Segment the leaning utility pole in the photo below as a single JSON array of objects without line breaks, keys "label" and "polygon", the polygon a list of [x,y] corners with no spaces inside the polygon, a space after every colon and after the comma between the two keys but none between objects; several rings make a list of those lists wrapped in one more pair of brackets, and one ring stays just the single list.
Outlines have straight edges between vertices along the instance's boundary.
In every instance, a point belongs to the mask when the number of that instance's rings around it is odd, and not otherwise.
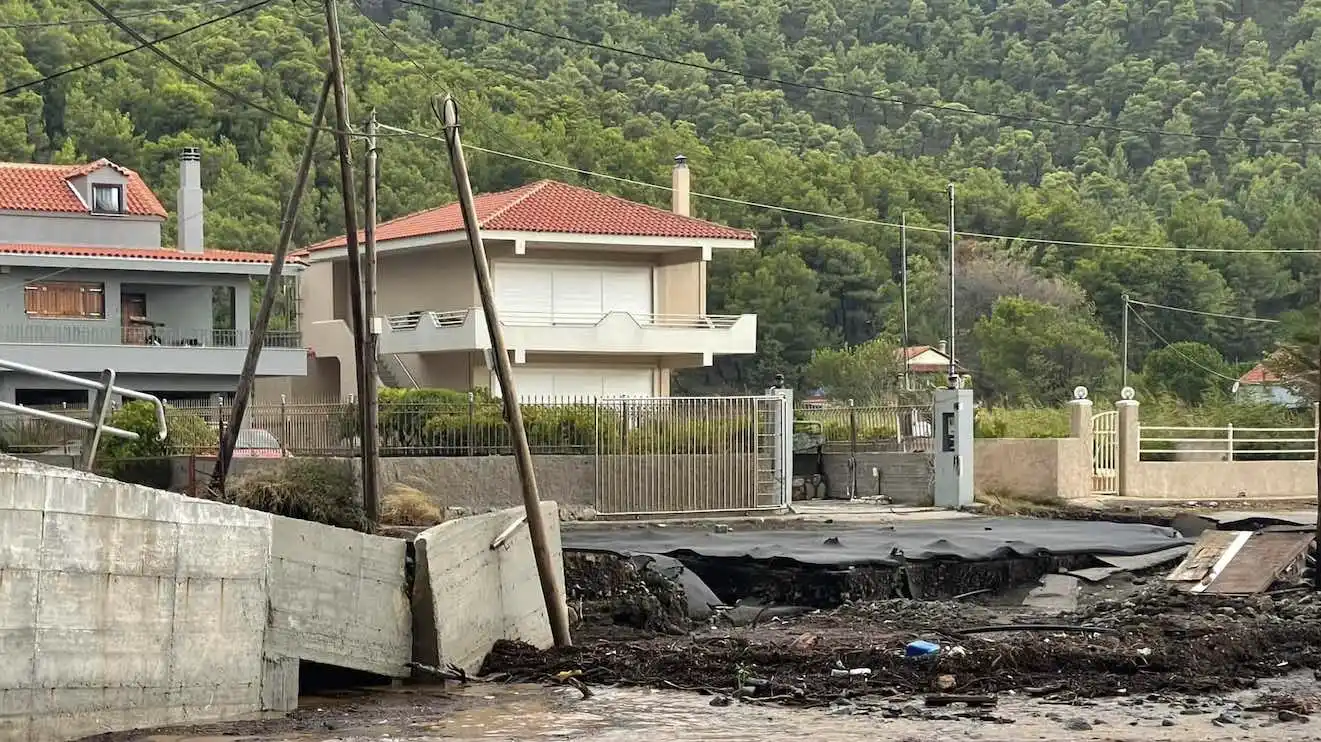
[{"label": "leaning utility pole", "polygon": [[366,513],[371,523],[379,522],[379,492],[377,488],[379,461],[378,395],[379,389],[379,341],[381,329],[377,315],[377,264],[376,241],[378,173],[377,120],[373,109],[367,124],[367,144],[364,207],[365,214],[364,235],[366,265],[363,280],[364,311],[368,326],[366,336],[366,384],[362,401],[364,412],[364,504]]},{"label": "leaning utility pole", "polygon": [[366,350],[367,327],[362,298],[362,269],[358,243],[357,213],[354,201],[355,190],[351,148],[350,125],[340,32],[335,0],[325,0],[324,4],[327,23],[332,72],[334,77],[333,91],[336,113],[336,136],[341,179],[350,290],[350,314],[354,336],[356,376],[362,462],[362,484],[364,499],[376,497],[375,461],[369,456],[369,439],[372,433],[367,424],[368,376],[369,359]]},{"label": "leaning utility pole", "polygon": [[467,167],[461,143],[458,106],[452,97],[446,96],[440,110],[435,111],[443,126],[466,232],[470,247],[485,319],[489,334],[508,425],[514,444],[517,468],[521,482],[527,524],[546,608],[556,646],[571,646],[567,606],[552,558],[529,446],[511,365],[496,307],[489,265],[480,234]]},{"label": "leaning utility pole", "polygon": [[211,489],[223,493],[237,438],[242,426],[277,294],[283,282],[283,270],[309,174],[319,130],[323,120],[334,77],[333,71],[328,73],[322,88],[305,143],[292,191],[283,215],[279,240],[273,255],[257,316],[253,322],[247,352],[233,401],[230,425],[225,427],[211,481]]}]

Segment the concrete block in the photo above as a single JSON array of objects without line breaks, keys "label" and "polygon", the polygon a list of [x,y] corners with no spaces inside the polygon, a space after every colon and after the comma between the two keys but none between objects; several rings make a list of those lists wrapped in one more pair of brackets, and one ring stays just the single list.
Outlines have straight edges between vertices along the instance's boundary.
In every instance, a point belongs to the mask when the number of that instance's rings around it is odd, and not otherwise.
[{"label": "concrete block", "polygon": [[37,613],[37,597],[38,573],[32,570],[10,569],[0,568],[0,630],[24,628],[32,628],[35,624]]},{"label": "concrete block", "polygon": [[[523,515],[522,508],[510,509],[448,522],[427,530],[418,536],[417,560],[425,559],[426,584],[415,583],[415,601],[431,601],[433,624],[414,626],[414,632],[432,632],[440,665],[451,663],[475,672],[496,640],[518,639],[540,647],[550,647],[552,640],[527,528],[519,528],[500,549],[491,549],[492,541]],[[554,555],[560,552],[557,504],[546,502],[541,504]],[[557,580],[563,585],[563,561],[557,558]],[[430,637],[418,640],[425,647]]]},{"label": "concrete block", "polygon": [[8,717],[13,717],[31,714],[35,708],[34,690],[27,688],[20,689],[0,689],[0,739],[11,739],[4,735],[4,720]]},{"label": "concrete block", "polygon": [[297,708],[299,685],[299,659],[288,657],[266,657],[263,662],[263,669],[261,687],[261,710],[287,712]]},{"label": "concrete block", "polygon": [[36,686],[35,679],[36,631],[30,627],[20,628],[0,629],[0,668],[0,689],[29,689]]},{"label": "concrete block", "polygon": [[177,574],[188,577],[258,579],[264,576],[269,559],[270,535],[269,527],[254,527],[241,522],[231,525],[199,524],[180,525]]},{"label": "concrete block", "polygon": [[19,569],[37,569],[41,563],[41,545],[44,514],[39,510],[0,510],[0,569],[12,568]]},{"label": "concrete block", "polygon": [[104,687],[106,683],[106,672],[105,633],[93,629],[36,629],[37,650],[35,657],[34,687],[46,689]]}]

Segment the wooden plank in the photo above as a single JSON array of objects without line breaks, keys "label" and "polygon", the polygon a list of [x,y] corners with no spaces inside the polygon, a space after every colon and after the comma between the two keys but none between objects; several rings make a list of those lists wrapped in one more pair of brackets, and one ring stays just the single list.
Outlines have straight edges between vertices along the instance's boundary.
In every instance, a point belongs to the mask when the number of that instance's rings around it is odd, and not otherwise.
[{"label": "wooden plank", "polygon": [[1283,572],[1301,559],[1313,540],[1313,534],[1305,532],[1262,532],[1255,534],[1203,592],[1209,593],[1242,595],[1259,593],[1269,589]]},{"label": "wooden plank", "polygon": [[1185,558],[1165,579],[1170,582],[1183,583],[1192,586],[1202,581],[1210,572],[1223,553],[1238,536],[1238,532],[1228,531],[1205,531]]}]

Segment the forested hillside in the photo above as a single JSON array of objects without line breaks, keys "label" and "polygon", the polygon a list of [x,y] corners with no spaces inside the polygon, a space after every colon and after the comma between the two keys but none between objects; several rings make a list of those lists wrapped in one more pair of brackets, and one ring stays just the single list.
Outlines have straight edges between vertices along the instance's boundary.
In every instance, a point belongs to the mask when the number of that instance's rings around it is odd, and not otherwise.
[{"label": "forested hillside", "polygon": [[[798,383],[814,350],[899,333],[899,231],[872,220],[943,228],[946,182],[957,183],[960,231],[1024,239],[965,238],[960,247],[959,355],[985,394],[1005,402],[1052,401],[1077,382],[1112,392],[1117,386],[1121,295],[1184,309],[1290,320],[1278,326],[1139,307],[1132,331],[1134,370],[1167,343],[1198,342],[1150,358],[1161,369],[1191,362],[1232,378],[1239,362],[1254,362],[1294,325],[1292,313],[1316,305],[1321,241],[1321,108],[1314,95],[1321,64],[1321,0],[485,0],[359,0],[341,5],[353,112],[396,126],[435,132],[431,96],[450,91],[464,104],[470,144],[646,182],[667,184],[673,154],[689,156],[696,192],[856,218],[853,222],[697,198],[698,215],[759,231],[758,254],[722,257],[712,269],[711,311],[759,313],[762,330],[758,357],[728,360],[683,381],[692,390],[757,388],[779,373]],[[69,161],[104,156],[141,171],[170,206],[179,147],[203,146],[210,245],[271,250],[304,131],[192,80],[145,50],[0,97],[0,158]],[[277,0],[161,45],[217,84],[305,122],[315,101],[327,59],[321,6],[306,0]],[[132,46],[125,35],[76,0],[0,1],[0,88],[11,87]],[[381,210],[384,218],[448,201],[452,193],[442,145],[422,138],[389,137],[383,148]],[[912,340],[932,344],[945,334],[943,234],[912,230],[910,234]],[[664,206],[667,193],[477,152],[471,164],[476,188],[491,191],[550,176]],[[243,6],[244,1],[123,0],[111,7],[152,39]],[[342,224],[332,143],[323,137],[313,185],[298,228],[301,243],[337,233]],[[440,6],[507,25],[445,13]],[[1130,245],[1086,248],[1068,242]]]}]

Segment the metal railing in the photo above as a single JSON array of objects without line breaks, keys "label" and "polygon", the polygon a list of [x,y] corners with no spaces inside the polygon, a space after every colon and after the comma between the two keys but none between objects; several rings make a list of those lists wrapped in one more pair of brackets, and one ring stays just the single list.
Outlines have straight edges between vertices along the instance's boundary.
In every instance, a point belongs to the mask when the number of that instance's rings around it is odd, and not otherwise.
[{"label": "metal railing", "polygon": [[[75,321],[42,319],[16,325],[0,325],[0,343],[188,347],[246,347],[251,336],[249,330],[219,329],[189,329],[165,327],[137,326],[124,327],[101,320],[85,320]],[[268,331],[263,347],[276,348],[302,348],[301,334],[296,331]]]},{"label": "metal railing", "polygon": [[843,445],[855,445],[881,451],[911,451],[922,450],[929,445],[932,435],[932,408],[930,403],[920,404],[867,405],[844,405],[801,407],[794,411],[795,420],[821,423],[821,432],[828,446],[838,448]]},{"label": "metal railing", "polygon": [[1139,429],[1139,455],[1142,460],[1155,461],[1193,461],[1312,460],[1316,458],[1316,427],[1275,428],[1261,427],[1237,427],[1231,424],[1221,427],[1167,426],[1141,425]]},{"label": "metal railing", "polygon": [[11,361],[0,360],[0,368],[60,382],[72,386],[97,391],[97,400],[89,409],[89,419],[85,420],[57,413],[0,401],[0,411],[8,412],[82,429],[88,432],[81,445],[81,468],[86,471],[92,470],[102,434],[107,434],[132,440],[139,440],[139,434],[104,424],[114,395],[151,402],[154,406],[157,420],[158,440],[163,441],[169,436],[164,405],[156,396],[114,385],[115,372],[109,368],[104,371],[100,381],[93,381]]},{"label": "metal railing", "polygon": [[[695,315],[643,313],[622,311],[599,313],[565,312],[500,312],[501,325],[514,327],[597,326],[613,315],[627,316],[640,326],[647,327],[693,329],[727,329],[732,327],[741,319],[741,315]],[[413,331],[425,321],[438,328],[460,327],[471,317],[480,314],[480,308],[475,307],[467,309],[441,312],[423,311],[392,315],[386,318],[392,331]]]}]

